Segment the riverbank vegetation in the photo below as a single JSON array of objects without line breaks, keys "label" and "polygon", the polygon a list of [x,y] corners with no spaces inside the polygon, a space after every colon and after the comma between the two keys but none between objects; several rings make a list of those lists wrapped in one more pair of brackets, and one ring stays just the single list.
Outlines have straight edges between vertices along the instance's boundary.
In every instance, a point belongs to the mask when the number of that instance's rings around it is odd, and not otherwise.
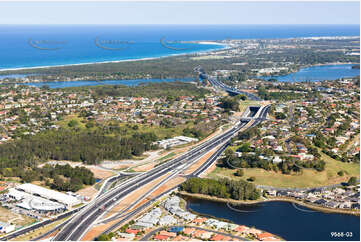
[{"label": "riverbank vegetation", "polygon": [[217,197],[222,198],[229,198],[237,200],[255,200],[259,198],[260,194],[259,190],[255,188],[255,186],[251,183],[247,182],[243,180],[234,181],[227,179],[221,179],[217,180],[204,178],[190,178],[185,182],[181,185],[180,189],[187,192],[192,193],[198,193]]}]

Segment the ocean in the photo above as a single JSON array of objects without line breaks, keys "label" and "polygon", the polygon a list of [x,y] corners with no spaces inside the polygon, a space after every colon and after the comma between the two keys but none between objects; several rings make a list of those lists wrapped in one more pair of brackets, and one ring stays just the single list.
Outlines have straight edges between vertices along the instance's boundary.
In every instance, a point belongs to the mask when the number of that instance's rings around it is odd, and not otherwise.
[{"label": "ocean", "polygon": [[68,25],[0,25],[0,70],[9,69],[91,63],[153,58],[225,48],[225,46],[206,43],[201,44],[193,43],[185,43],[181,41],[206,41],[230,39],[259,39],[305,37],[326,36],[360,36],[359,25],[202,25],[178,25],[174,26],[168,25]]}]

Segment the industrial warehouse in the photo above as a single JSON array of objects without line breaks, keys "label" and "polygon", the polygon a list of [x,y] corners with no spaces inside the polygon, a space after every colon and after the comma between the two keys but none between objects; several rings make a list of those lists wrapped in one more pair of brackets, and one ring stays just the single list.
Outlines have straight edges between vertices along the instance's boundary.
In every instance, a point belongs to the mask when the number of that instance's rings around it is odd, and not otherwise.
[{"label": "industrial warehouse", "polygon": [[58,212],[65,211],[66,209],[81,203],[76,197],[42,187],[28,183],[20,185],[15,188],[10,188],[8,193],[5,195],[9,198],[17,201],[16,206],[23,209],[27,210],[31,210],[42,213],[53,212]]}]

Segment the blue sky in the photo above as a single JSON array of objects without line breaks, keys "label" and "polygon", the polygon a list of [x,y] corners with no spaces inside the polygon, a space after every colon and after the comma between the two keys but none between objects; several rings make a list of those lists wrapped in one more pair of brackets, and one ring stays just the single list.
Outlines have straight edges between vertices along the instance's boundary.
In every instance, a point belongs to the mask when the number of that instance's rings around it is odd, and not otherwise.
[{"label": "blue sky", "polygon": [[103,2],[8,2],[0,2],[0,24],[360,24],[360,2]]}]

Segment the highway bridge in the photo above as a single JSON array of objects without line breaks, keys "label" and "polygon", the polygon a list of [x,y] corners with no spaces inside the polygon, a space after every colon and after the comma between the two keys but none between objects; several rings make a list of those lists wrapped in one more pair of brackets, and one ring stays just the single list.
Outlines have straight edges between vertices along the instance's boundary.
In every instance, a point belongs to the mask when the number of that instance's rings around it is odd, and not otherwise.
[{"label": "highway bridge", "polygon": [[219,81],[218,81],[216,77],[210,76],[204,72],[204,70],[200,67],[195,68],[195,70],[198,71],[200,80],[208,80],[211,84],[211,85],[217,89],[219,89],[227,92],[231,95],[240,95],[242,94],[246,96],[249,100],[258,101],[263,101],[259,97],[251,93],[238,90],[238,89],[231,87]]}]

